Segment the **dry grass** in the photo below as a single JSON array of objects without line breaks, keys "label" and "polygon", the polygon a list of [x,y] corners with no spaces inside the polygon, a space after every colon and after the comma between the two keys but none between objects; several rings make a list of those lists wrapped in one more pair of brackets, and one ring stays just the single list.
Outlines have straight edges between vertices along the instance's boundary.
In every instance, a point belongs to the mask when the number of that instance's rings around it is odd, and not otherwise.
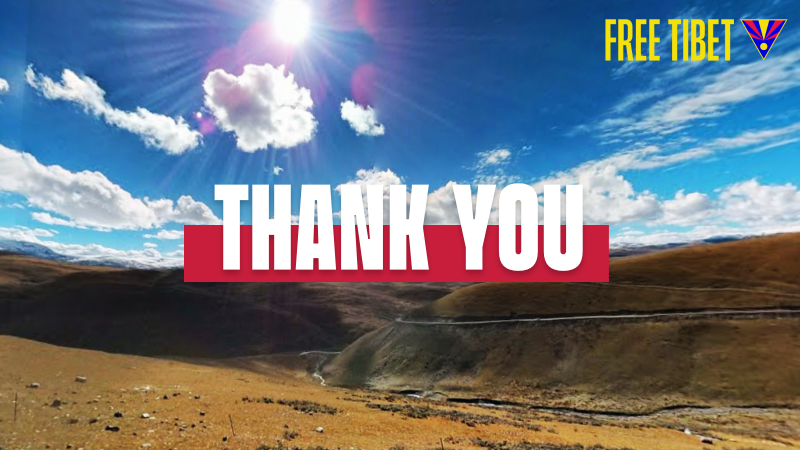
[{"label": "dry grass", "polygon": [[[800,370],[800,316],[785,317],[747,316],[706,319],[590,320],[566,322],[512,322],[484,325],[451,326],[392,323],[359,339],[324,368],[330,383],[344,386],[441,391],[455,397],[477,397],[522,401],[545,406],[626,411],[646,411],[673,405],[761,405],[798,404],[800,385],[792,380]],[[535,284],[513,283],[483,284],[463,288],[409,315],[423,321],[444,318],[476,319],[655,311],[675,311],[736,308],[800,307],[800,234],[788,234],[727,243],[682,248],[649,255],[619,259],[611,262],[611,284]]]},{"label": "dry grass", "polygon": [[539,316],[624,311],[678,310],[720,308],[800,306],[800,234],[786,234],[718,244],[687,247],[634,257],[615,259],[610,262],[610,284],[522,283],[488,283],[463,288],[412,313],[413,318],[440,317],[501,317],[533,315]]},{"label": "dry grass", "polygon": [[638,257],[624,258],[613,261],[611,265],[611,282],[636,284],[704,288],[716,288],[731,287],[795,293],[800,295],[800,254],[797,250],[800,245],[800,233],[789,233],[709,245],[700,245],[658,252]]},{"label": "dry grass", "polygon": [[341,349],[359,337],[410,311],[443,296],[464,284],[452,283],[183,283],[183,271],[123,270],[81,267],[0,253],[0,334],[7,334],[65,346],[139,355],[223,358],[308,350]]},{"label": "dry grass", "polygon": [[[382,399],[386,396],[317,386],[304,374],[277,369],[269,377],[239,370],[194,365],[178,362],[63,348],[9,337],[0,337],[0,444],[3,448],[58,449],[71,448],[100,449],[137,448],[150,443],[152,449],[286,449],[425,449],[440,448],[440,438],[446,449],[475,449],[504,442],[514,445],[537,445],[517,448],[566,449],[590,448],[594,445],[615,448],[682,450],[703,448],[698,439],[671,428],[627,428],[569,423],[538,416],[512,419],[507,412],[464,406],[447,406],[392,396],[392,405],[421,405],[440,412],[420,418],[365,407],[365,403],[346,401],[345,397]],[[743,436],[730,436],[723,433],[724,445],[732,449],[747,447],[762,449],[775,448],[759,439]],[[306,401],[337,408],[336,415],[296,411],[288,401]],[[497,423],[468,424],[441,415],[498,417]],[[13,422],[13,396],[16,391],[20,396],[18,420]],[[275,399],[273,403],[241,401],[243,397]],[[29,389],[24,386],[34,381],[41,383],[40,389]],[[87,383],[76,383],[75,375],[87,376]],[[60,408],[50,406],[55,398],[63,401]],[[141,413],[149,413],[155,419],[141,419]],[[521,427],[505,422],[520,422],[531,426]],[[229,414],[232,419],[236,435],[231,432]],[[119,427],[119,431],[105,431],[106,427]],[[114,412],[122,412],[122,418],[114,418]],[[316,427],[323,427],[324,433],[315,432]]]},{"label": "dry grass", "polygon": [[518,324],[467,327],[423,326],[392,324],[360,339],[325,367],[325,377],[329,384],[354,387],[369,386],[377,389],[441,391],[453,397],[502,399],[544,406],[638,412],[678,405],[769,405],[798,404],[800,386],[793,380],[800,371],[800,318],[789,319],[701,320],[626,323]]},{"label": "dry grass", "polygon": [[37,284],[51,281],[58,277],[78,272],[92,272],[97,273],[117,271],[119,269],[96,267],[87,267],[27,257],[8,253],[0,252],[0,293],[4,287]]}]

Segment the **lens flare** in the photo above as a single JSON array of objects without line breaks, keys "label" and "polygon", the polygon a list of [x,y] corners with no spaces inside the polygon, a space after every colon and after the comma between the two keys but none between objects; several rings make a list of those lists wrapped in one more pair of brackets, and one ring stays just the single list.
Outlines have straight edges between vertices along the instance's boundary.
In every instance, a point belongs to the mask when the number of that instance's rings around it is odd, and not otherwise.
[{"label": "lens flare", "polygon": [[311,22],[311,12],[307,4],[301,0],[276,0],[272,13],[272,22],[275,35],[281,40],[290,44],[298,44],[303,41],[308,34]]}]

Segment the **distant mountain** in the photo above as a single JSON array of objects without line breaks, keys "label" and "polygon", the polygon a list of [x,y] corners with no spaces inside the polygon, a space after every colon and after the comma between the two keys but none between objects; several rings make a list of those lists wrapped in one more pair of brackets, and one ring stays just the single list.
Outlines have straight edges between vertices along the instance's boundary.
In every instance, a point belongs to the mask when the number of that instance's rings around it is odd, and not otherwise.
[{"label": "distant mountain", "polygon": [[609,254],[610,258],[615,258],[642,255],[677,248],[694,245],[715,244],[741,240],[746,238],[742,236],[719,236],[696,241],[685,242],[679,243],[669,243],[657,245],[646,245],[622,244],[610,249]]},{"label": "distant mountain", "polygon": [[[92,267],[108,267],[130,269],[152,270],[182,268],[182,263],[176,263],[174,259],[165,258],[158,256],[131,258],[133,257],[105,256],[87,257],[63,255],[43,245],[29,242],[0,239],[0,251],[8,252],[37,258],[82,265]],[[623,244],[609,250],[610,258],[616,258],[640,255],[692,245],[722,243],[744,239],[740,236],[720,236],[699,241],[680,243],[671,243],[659,245],[635,245]]]},{"label": "distant mountain", "polygon": [[609,256],[612,258],[616,258],[632,256],[643,255],[659,251],[682,247],[690,244],[687,243],[671,243],[673,244],[653,245],[629,245],[623,244],[623,245],[609,250]]},{"label": "distant mountain", "polygon": [[100,256],[98,257],[84,257],[82,258],[76,257],[66,260],[70,263],[93,267],[110,267],[128,269],[153,270],[182,268],[183,264],[174,262],[175,260],[156,257],[142,258],[118,257]]},{"label": "distant mountain", "polygon": [[175,260],[156,256],[134,258],[130,257],[106,256],[87,257],[83,256],[71,256],[58,253],[43,245],[29,242],[4,239],[0,239],[0,251],[49,260],[93,267],[108,267],[130,269],[152,270],[176,268],[182,267],[182,263],[176,263]]},{"label": "distant mountain", "polygon": [[14,253],[38,258],[64,262],[70,261],[70,257],[58,253],[43,245],[34,243],[4,239],[0,239],[0,250],[11,253]]}]

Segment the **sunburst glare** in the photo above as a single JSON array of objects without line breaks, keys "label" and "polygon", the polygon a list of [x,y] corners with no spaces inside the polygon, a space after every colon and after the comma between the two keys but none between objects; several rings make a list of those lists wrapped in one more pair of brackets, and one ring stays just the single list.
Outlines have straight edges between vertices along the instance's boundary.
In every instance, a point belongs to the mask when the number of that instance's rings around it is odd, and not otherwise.
[{"label": "sunburst glare", "polygon": [[295,45],[300,43],[307,37],[311,23],[311,12],[307,4],[301,0],[276,0],[273,7],[272,14],[272,19],[273,27],[276,37],[285,42]]}]

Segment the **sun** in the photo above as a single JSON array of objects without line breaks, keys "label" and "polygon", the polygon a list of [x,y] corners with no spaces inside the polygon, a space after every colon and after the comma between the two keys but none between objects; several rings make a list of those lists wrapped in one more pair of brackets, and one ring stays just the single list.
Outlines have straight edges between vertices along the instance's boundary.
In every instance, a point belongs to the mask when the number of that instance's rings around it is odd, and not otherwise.
[{"label": "sun", "polygon": [[308,34],[311,21],[311,13],[307,4],[302,0],[276,0],[272,12],[272,20],[274,32],[279,39],[290,44],[298,44],[302,42]]}]

